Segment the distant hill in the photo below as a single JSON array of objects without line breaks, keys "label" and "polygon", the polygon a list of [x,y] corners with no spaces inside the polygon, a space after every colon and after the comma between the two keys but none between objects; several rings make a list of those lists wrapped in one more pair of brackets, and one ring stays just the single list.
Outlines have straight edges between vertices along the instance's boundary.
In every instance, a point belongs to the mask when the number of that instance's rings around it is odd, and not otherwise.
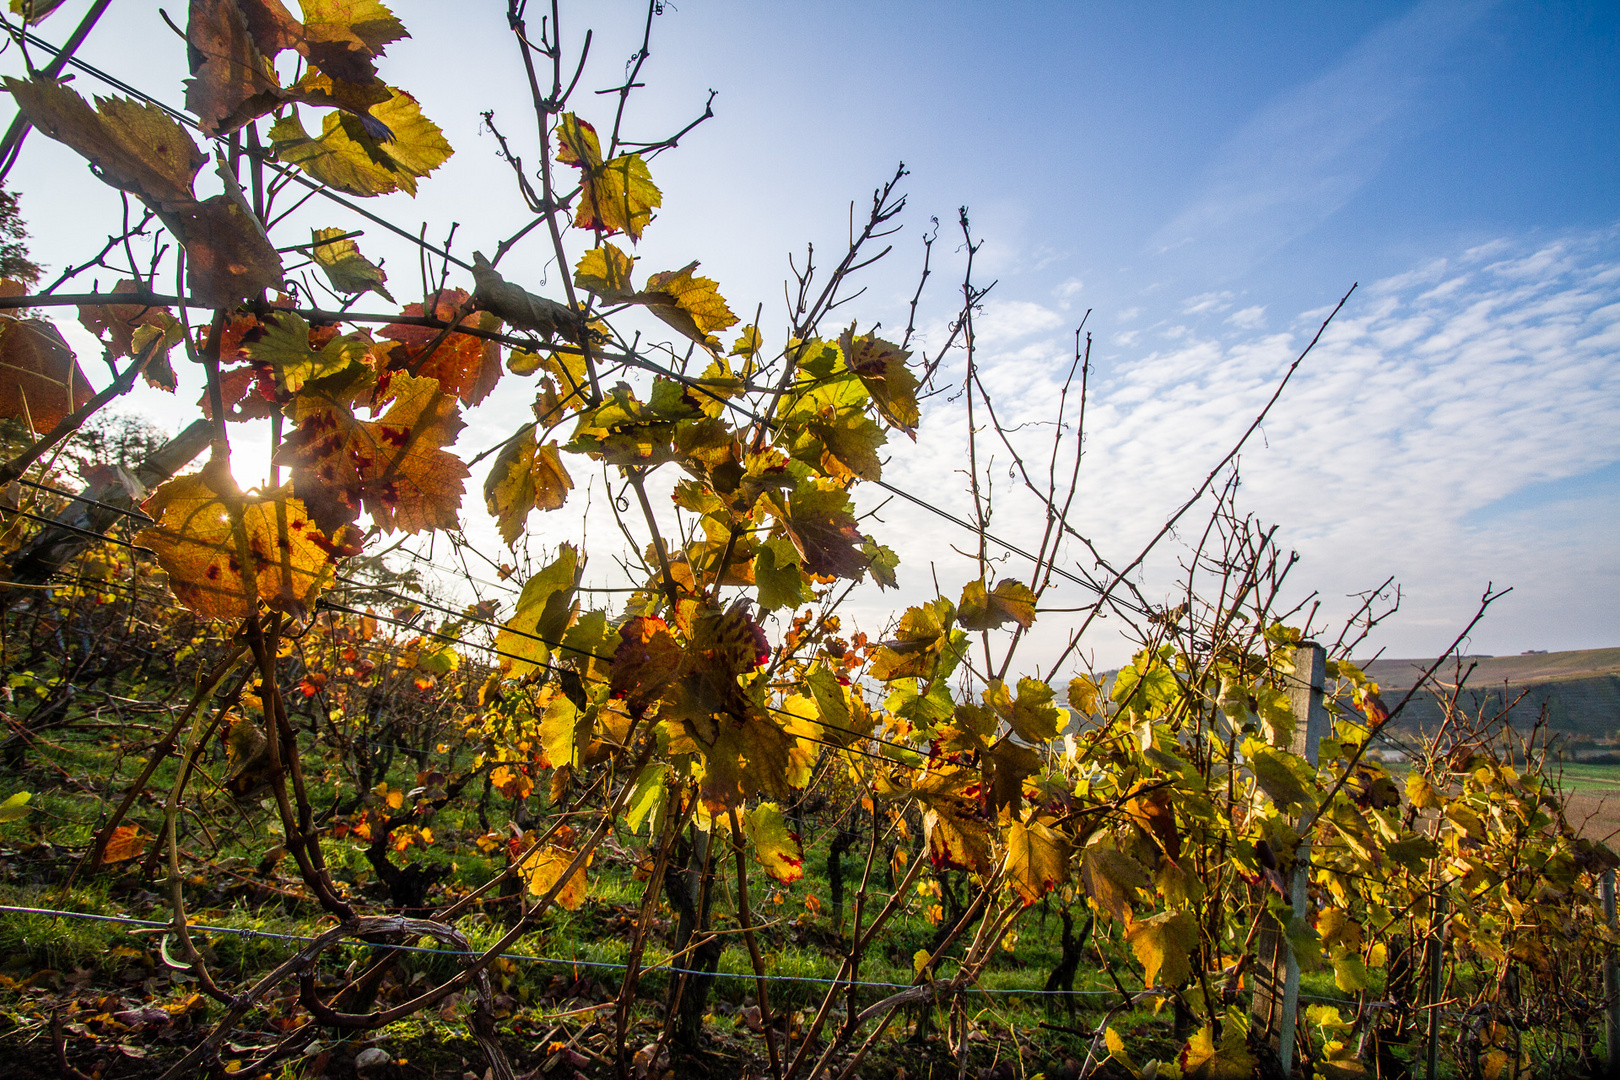
[{"label": "distant hill", "polygon": [[[1569,736],[1572,743],[1601,743],[1620,736],[1620,647],[1504,656],[1472,656],[1464,659],[1465,683],[1460,700],[1471,713],[1484,707],[1496,712],[1504,701],[1522,697],[1511,713],[1515,726],[1528,726],[1545,708],[1553,730]],[[1380,659],[1365,665],[1364,670],[1381,685],[1383,699],[1393,708],[1434,659]],[[1441,706],[1432,693],[1425,691],[1416,696],[1397,722],[1403,728],[1433,729],[1441,720]],[[1455,680],[1458,670],[1453,662],[1436,671],[1436,679],[1449,688]]]}]

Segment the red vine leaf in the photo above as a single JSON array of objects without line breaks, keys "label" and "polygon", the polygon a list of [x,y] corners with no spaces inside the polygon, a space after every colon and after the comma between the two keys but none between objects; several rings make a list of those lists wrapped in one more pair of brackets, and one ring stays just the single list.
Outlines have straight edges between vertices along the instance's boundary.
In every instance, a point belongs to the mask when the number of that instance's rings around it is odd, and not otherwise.
[{"label": "red vine leaf", "polygon": [[442,392],[436,380],[396,374],[388,386],[393,400],[386,413],[372,421],[355,418],[344,393],[306,392],[293,399],[292,414],[297,426],[276,456],[276,463],[291,467],[294,490],[308,506],[310,515],[328,536],[355,520],[363,507],[381,529],[413,532],[455,527],[468,469],[461,460],[443,449],[463,426],[454,401]]},{"label": "red vine leaf", "polygon": [[[491,392],[501,375],[500,346],[494,341],[459,332],[450,332],[429,355],[426,350],[440,337],[441,329],[401,323],[390,323],[379,330],[380,336],[400,343],[391,356],[391,366],[396,369],[410,368],[419,363],[416,375],[435,379],[445,394],[455,396],[469,406],[478,404]],[[454,323],[467,303],[470,295],[464,290],[455,289],[438,292],[433,299],[432,317],[447,323]],[[500,329],[500,318],[488,312],[475,312],[461,319],[460,325],[491,333]],[[408,317],[424,316],[423,304],[414,303],[405,306],[401,314]]]}]

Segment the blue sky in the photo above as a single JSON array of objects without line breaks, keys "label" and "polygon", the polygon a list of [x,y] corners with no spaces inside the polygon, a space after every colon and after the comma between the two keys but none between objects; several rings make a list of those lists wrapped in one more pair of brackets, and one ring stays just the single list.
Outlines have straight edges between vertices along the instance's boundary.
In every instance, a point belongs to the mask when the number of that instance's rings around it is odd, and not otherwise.
[{"label": "blue sky", "polygon": [[[779,320],[786,255],[813,239],[824,252],[841,242],[850,209],[905,160],[911,201],[896,251],[852,313],[903,326],[929,216],[945,223],[923,315],[924,336],[937,341],[951,312],[962,256],[951,224],[964,204],[982,241],[981,281],[998,280],[981,320],[983,361],[1011,421],[1046,419],[1081,313],[1091,307],[1097,366],[1080,528],[1125,558],[1221,455],[1325,313],[1354,280],[1362,285],[1244,459],[1245,501],[1305,557],[1294,578],[1322,591],[1328,611],[1348,609],[1346,595],[1394,575],[1406,587],[1403,611],[1376,639],[1398,656],[1444,647],[1488,581],[1516,589],[1472,639],[1475,652],[1620,644],[1620,483],[1620,10],[1610,5],[1246,3],[1219,4],[665,3],[630,129],[656,138],[695,116],[712,87],[717,117],[652,165],[666,202],[639,251],[653,268],[699,259],[740,314],[764,303],[767,326]],[[460,250],[488,249],[521,218],[510,180],[477,123],[482,109],[526,146],[527,91],[500,4],[401,3],[393,6],[415,37],[391,48],[382,74],[417,94],[459,152],[418,194],[377,201],[400,223],[461,221]],[[64,150],[36,137],[14,175],[42,258],[56,266],[98,244],[117,201]],[[177,103],[184,48],[146,3],[115,4],[83,55]],[[938,398],[916,446],[892,444],[891,478],[960,511],[961,407]],[[906,600],[931,591],[930,561],[952,594],[970,572],[938,529],[890,508],[884,537],[901,549]],[[563,9],[574,44],[590,19],[598,29],[583,86],[610,86],[640,36],[638,5],[612,2]],[[488,445],[522,420],[516,392],[472,417],[469,446]],[[414,255],[372,229],[361,244],[407,283],[416,279]],[[533,288],[556,277],[540,245],[513,255],[513,275]],[[1179,551],[1172,545],[1145,573],[1144,588],[1167,588]],[[1009,496],[997,521],[1012,534],[1037,520]],[[578,530],[558,516],[531,520],[541,544]],[[294,224],[351,224],[336,208],[310,206]],[[893,598],[860,595],[855,611],[875,622]],[[1103,631],[1092,642],[1099,663],[1117,662],[1121,647]],[[46,37],[65,37],[80,3],[47,22]],[[487,537],[482,508],[469,498],[469,529]],[[582,114],[605,113],[607,99],[581,96]],[[163,418],[167,404],[146,393],[136,404]]]}]

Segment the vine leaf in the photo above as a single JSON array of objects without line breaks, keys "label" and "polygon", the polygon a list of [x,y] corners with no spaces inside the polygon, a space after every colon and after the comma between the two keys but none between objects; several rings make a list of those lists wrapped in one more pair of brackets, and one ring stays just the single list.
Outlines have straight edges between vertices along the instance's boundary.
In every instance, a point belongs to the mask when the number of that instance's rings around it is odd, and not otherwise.
[{"label": "vine leaf", "polygon": [[662,695],[665,689],[677,679],[685,668],[686,659],[682,649],[663,619],[653,616],[637,616],[625,622],[619,629],[620,642],[614,654],[611,670],[611,693],[616,697],[624,697],[631,709],[643,709]]},{"label": "vine leaf", "polygon": [[324,536],[287,485],[261,496],[238,496],[229,481],[215,486],[216,470],[211,466],[199,473],[171,480],[160,487],[142,507],[157,523],[137,535],[136,542],[154,550],[179,601],[197,613],[211,618],[242,619],[256,612],[260,601],[302,620],[318,594],[330,583],[338,557],[358,552],[358,537],[353,530],[341,530],[333,541]]},{"label": "vine leaf", "polygon": [[203,132],[215,136],[227,134],[277,106],[284,98],[273,66],[261,51],[242,8],[235,0],[191,0],[186,34],[192,79],[186,80],[185,104],[198,118]]},{"label": "vine leaf", "polygon": [[453,399],[442,392],[436,380],[397,373],[388,384],[392,402],[379,420],[360,420],[350,412],[346,390],[327,395],[310,386],[289,407],[296,426],[273,460],[291,468],[294,489],[309,507],[309,514],[328,535],[357,519],[362,506],[383,530],[421,531],[455,527],[468,469],[460,459],[443,449],[463,426]]},{"label": "vine leaf", "polygon": [[63,4],[64,0],[10,0],[10,10],[13,14],[25,17],[27,25],[38,25]]},{"label": "vine leaf", "polygon": [[1073,709],[1085,716],[1095,716],[1101,714],[1103,707],[1102,690],[1093,678],[1083,675],[1071,679],[1068,691],[1068,702]]},{"label": "vine leaf", "polygon": [[959,609],[959,622],[964,629],[977,631],[995,629],[1010,621],[1015,622],[1023,629],[1028,629],[1035,620],[1036,597],[1027,585],[1014,578],[1007,578],[998,583],[993,590],[987,591],[983,580],[971,582],[964,588]]},{"label": "vine leaf", "polygon": [[[796,739],[774,720],[757,709],[738,715],[683,708],[678,691],[675,702],[666,698],[660,715],[667,711],[677,730],[671,734],[671,753],[699,752],[703,759],[704,770],[700,796],[711,813],[740,806],[748,798],[762,793],[785,799],[790,793],[791,759]],[[684,680],[679,689],[688,691],[691,685]]]},{"label": "vine leaf", "polygon": [[789,499],[786,517],[782,522],[786,532],[800,556],[803,569],[810,574],[850,578],[859,578],[872,561],[862,550],[865,538],[858,529],[851,499],[840,487],[822,488],[808,481],[796,488]]},{"label": "vine leaf", "polygon": [[[234,187],[234,180],[227,180],[228,193],[172,210],[154,208],[163,223],[186,249],[187,288],[192,302],[201,307],[224,308],[280,285],[283,277],[281,258],[269,242],[257,217],[249,210]],[[222,167],[218,171],[227,178],[230,173]]]},{"label": "vine leaf", "polygon": [[753,569],[758,601],[762,609],[769,611],[792,608],[808,600],[807,584],[799,565],[801,557],[791,541],[783,536],[761,544],[754,558]]},{"label": "vine leaf", "polygon": [[129,861],[138,857],[146,850],[147,840],[137,824],[122,824],[115,828],[103,848],[102,863],[107,864]]},{"label": "vine leaf", "polygon": [[1144,970],[1145,986],[1149,988],[1156,986],[1175,987],[1187,981],[1191,976],[1190,954],[1197,940],[1197,928],[1191,913],[1184,911],[1165,911],[1140,922],[1127,919],[1125,935]]},{"label": "vine leaf", "polygon": [[[577,854],[569,848],[554,844],[549,844],[532,855],[521,865],[520,872],[530,893],[542,897],[560,881]],[[556,895],[555,902],[565,910],[577,910],[585,901],[588,884],[585,869],[588,860],[576,870]]]},{"label": "vine leaf", "polygon": [[370,341],[356,335],[330,336],[318,351],[310,346],[312,332],[309,324],[298,314],[288,312],[266,316],[256,340],[244,342],[242,349],[255,363],[273,369],[278,388],[287,393],[299,393],[307,382],[344,373],[352,365],[360,365],[371,346]]},{"label": "vine leaf", "polygon": [[938,869],[956,869],[983,874],[991,866],[991,838],[989,824],[972,812],[958,812],[965,808],[949,805],[934,805],[924,812],[923,820],[931,861]]},{"label": "vine leaf", "polygon": [[22,320],[0,316],[0,415],[30,422],[35,431],[49,430],[69,414],[90,401],[94,394],[73,353],[52,323],[37,319]]},{"label": "vine leaf", "polygon": [[693,274],[699,263],[694,261],[681,269],[656,273],[650,276],[644,288],[631,298],[691,340],[713,352],[721,351],[721,342],[711,332],[725,329],[737,323],[737,319],[717,290],[717,281]]},{"label": "vine leaf", "polygon": [[951,603],[943,597],[934,602],[908,608],[901,618],[894,639],[883,642],[874,656],[870,672],[873,678],[884,681],[927,676],[932,672],[934,661],[945,642],[954,613]]},{"label": "vine leaf", "polygon": [[558,695],[549,702],[541,719],[540,728],[541,741],[547,763],[553,768],[579,768],[583,762],[583,753],[588,743],[592,723],[591,714],[582,711],[565,695]]},{"label": "vine leaf", "polygon": [[375,292],[392,303],[394,299],[386,289],[386,275],[382,269],[361,254],[354,238],[343,238],[345,230],[338,228],[312,229],[311,257],[323,272],[334,290],[343,294],[356,295],[369,291]]},{"label": "vine leaf", "polygon": [[[455,331],[444,337],[432,354],[421,360],[427,349],[440,337],[441,329],[402,323],[389,323],[379,331],[380,336],[401,343],[390,359],[391,367],[411,368],[418,364],[416,375],[436,379],[444,393],[458,397],[469,406],[483,402],[501,376],[500,349],[495,341]],[[470,297],[463,289],[452,289],[435,293],[432,299],[432,317],[447,323],[455,323],[476,330],[494,332],[500,328],[500,321],[495,315],[483,312],[462,315]],[[420,303],[405,305],[401,315],[420,318],[426,313]]]},{"label": "vine leaf", "polygon": [[392,87],[390,98],[370,107],[367,118],[342,110],[326,113],[319,135],[311,136],[305,129],[295,106],[269,130],[273,151],[281,159],[295,165],[322,183],[360,197],[370,197],[402,190],[415,196],[418,180],[431,174],[454,153],[439,127],[423,115],[414,96]]},{"label": "vine leaf", "polygon": [[1283,752],[1262,746],[1255,740],[1248,740],[1243,748],[1258,785],[1280,809],[1314,805],[1314,801],[1305,784],[1291,767]]},{"label": "vine leaf", "polygon": [[106,183],[137,195],[154,206],[176,207],[196,202],[192,188],[193,178],[206,159],[177,123],[158,107],[121,98],[98,98],[96,110],[74,91],[56,82],[41,79],[21,80],[7,76],[5,84],[19,108],[37,130],[65,144],[93,163]]},{"label": "vine leaf", "polygon": [[772,878],[783,884],[790,884],[804,878],[803,857],[799,835],[789,829],[780,807],[775,802],[762,802],[745,813],[742,818],[743,831],[752,849],[752,856]]},{"label": "vine leaf", "polygon": [[863,413],[856,412],[825,419],[810,420],[805,430],[820,447],[817,463],[825,474],[841,481],[857,478],[876,481],[881,478],[881,460],[877,449],[886,442],[886,436],[880,427]]},{"label": "vine leaf", "polygon": [[625,154],[604,162],[598,136],[593,126],[572,113],[562,113],[556,129],[559,161],[580,168],[581,186],[575,213],[575,226],[584,229],[599,229],[607,233],[624,233],[635,243],[652,217],[652,210],[661,205],[661,191],[653,184],[646,162],[639,154]]},{"label": "vine leaf", "polygon": [[1141,865],[1129,856],[1103,844],[1095,843],[1086,848],[1082,861],[1081,878],[1083,886],[1102,911],[1123,922],[1128,920],[1130,904],[1135,901],[1139,890],[1151,888],[1151,881]]},{"label": "vine leaf", "polygon": [[869,334],[856,336],[853,325],[840,336],[839,343],[847,367],[861,379],[879,412],[888,423],[914,439],[921,413],[917,401],[918,382],[906,363],[911,354],[896,345]]},{"label": "vine leaf", "polygon": [[236,0],[243,13],[248,29],[260,51],[268,58],[273,58],[282,51],[297,47],[303,38],[303,25],[294,18],[280,0]]},{"label": "vine leaf", "polygon": [[1021,677],[1017,684],[1017,698],[1012,698],[1002,680],[992,680],[982,693],[985,703],[993,708],[1024,742],[1039,746],[1054,739],[1067,721],[1067,712],[1053,705],[1054,692],[1048,684],[1036,679]]},{"label": "vine leaf", "polygon": [[[135,356],[151,346],[154,338],[163,337],[156,354],[147,362],[142,374],[150,385],[173,393],[177,385],[173,370],[168,361],[168,350],[182,338],[183,327],[167,308],[134,304],[106,304],[102,305],[78,305],[79,323],[104,342],[106,352],[114,358]],[[113,287],[114,292],[136,291],[140,285],[131,279],[121,279]]]},{"label": "vine leaf", "polygon": [[95,110],[72,89],[45,79],[22,80],[8,77],[4,81],[24,117],[43,133],[65,144],[93,163],[104,182],[134,194],[148,206],[187,250],[187,286],[198,306],[224,307],[281,283],[281,258],[268,241],[257,218],[247,208],[229,170],[221,168],[227,192],[199,202],[192,191],[195,174],[207,159],[178,124],[159,107],[119,98],[98,98]]},{"label": "vine leaf", "polygon": [[574,281],[576,286],[594,292],[609,304],[630,300],[635,294],[630,275],[635,259],[609,242],[604,242],[601,246],[588,250],[582,255],[575,268]]},{"label": "vine leaf", "polygon": [[1244,1029],[1239,1024],[1225,1023],[1219,1048],[1215,1045],[1213,1027],[1205,1026],[1195,1033],[1181,1052],[1178,1059],[1184,1080],[1247,1080],[1254,1075],[1258,1063],[1246,1046]]},{"label": "vine leaf", "polygon": [[525,582],[513,614],[496,636],[495,647],[502,655],[501,662],[512,678],[521,678],[544,667],[548,661],[551,646],[561,641],[573,614],[574,597],[580,574],[577,551],[571,544],[560,545],[557,557]]},{"label": "vine leaf", "polygon": [[533,509],[554,510],[563,506],[573,483],[560,458],[558,443],[554,440],[543,445],[537,444],[534,424],[529,424],[505,444],[498,454],[483,488],[488,512],[497,518],[503,541],[512,546],[522,534],[528,514]]},{"label": "vine leaf", "polygon": [[404,27],[379,0],[300,0],[304,21],[301,45],[295,46],[301,54],[330,77],[352,83],[363,83],[376,77],[375,61],[389,44],[409,36]]},{"label": "vine leaf", "polygon": [[1025,823],[1014,819],[1007,827],[1004,839],[1007,876],[1027,908],[1068,879],[1068,843],[1045,824],[1035,820]]}]

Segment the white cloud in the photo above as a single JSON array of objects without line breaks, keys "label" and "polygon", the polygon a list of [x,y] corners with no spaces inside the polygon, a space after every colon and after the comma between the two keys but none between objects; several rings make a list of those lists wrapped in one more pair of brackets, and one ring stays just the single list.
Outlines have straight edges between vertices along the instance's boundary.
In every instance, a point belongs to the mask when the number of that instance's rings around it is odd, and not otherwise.
[{"label": "white cloud", "polygon": [[[1306,557],[1292,581],[1321,589],[1326,612],[1342,616],[1354,603],[1344,598],[1393,574],[1405,587],[1403,609],[1379,639],[1398,655],[1418,655],[1443,647],[1466,619],[1486,582],[1517,587],[1499,614],[1475,633],[1477,651],[1586,647],[1620,643],[1620,618],[1611,601],[1620,589],[1620,510],[1612,481],[1586,488],[1579,479],[1620,462],[1620,233],[1619,229],[1551,242],[1492,244],[1372,285],[1345,307],[1243,455],[1243,508],[1281,526],[1279,542]],[[1074,525],[1112,558],[1128,559],[1236,441],[1326,311],[1287,322],[1288,330],[1218,340],[1192,332],[1168,347],[1092,375],[1085,457]],[[1055,337],[1000,354],[985,353],[985,378],[996,396],[997,415],[1029,469],[1043,471],[1051,452],[1052,419],[1070,356]],[[973,511],[960,486],[966,413],[959,400],[933,409],[915,446],[897,446],[890,473],[901,485],[965,517]],[[949,524],[893,510],[889,528],[908,587],[932,592],[931,562],[947,594],[958,588],[972,566],[949,548],[964,541]],[[980,464],[994,458],[995,533],[1032,549],[1043,533],[1043,513],[1009,476],[1010,455],[991,431],[980,431]],[[1179,551],[1170,547],[1151,559],[1145,587],[1170,588]],[[1053,618],[1026,660],[1050,657],[1062,646],[1064,624]],[[1092,632],[1103,661],[1118,661],[1123,647],[1105,630]],[[1525,496],[1550,484],[1559,498],[1522,509]],[[1083,602],[1081,589],[1066,585],[1064,601]],[[1004,572],[1028,572],[1016,558]]]},{"label": "white cloud", "polygon": [[1260,328],[1265,325],[1266,306],[1257,305],[1243,308],[1229,316],[1225,321],[1230,324],[1242,330],[1251,330]]},{"label": "white cloud", "polygon": [[1210,311],[1223,311],[1230,307],[1230,302],[1235,294],[1225,291],[1208,292],[1188,298],[1183,305],[1183,311],[1188,314],[1200,314]]},{"label": "white cloud", "polygon": [[992,341],[1017,339],[1057,329],[1066,323],[1064,315],[1036,303],[1018,300],[987,301],[982,312],[973,319],[976,336]]}]

